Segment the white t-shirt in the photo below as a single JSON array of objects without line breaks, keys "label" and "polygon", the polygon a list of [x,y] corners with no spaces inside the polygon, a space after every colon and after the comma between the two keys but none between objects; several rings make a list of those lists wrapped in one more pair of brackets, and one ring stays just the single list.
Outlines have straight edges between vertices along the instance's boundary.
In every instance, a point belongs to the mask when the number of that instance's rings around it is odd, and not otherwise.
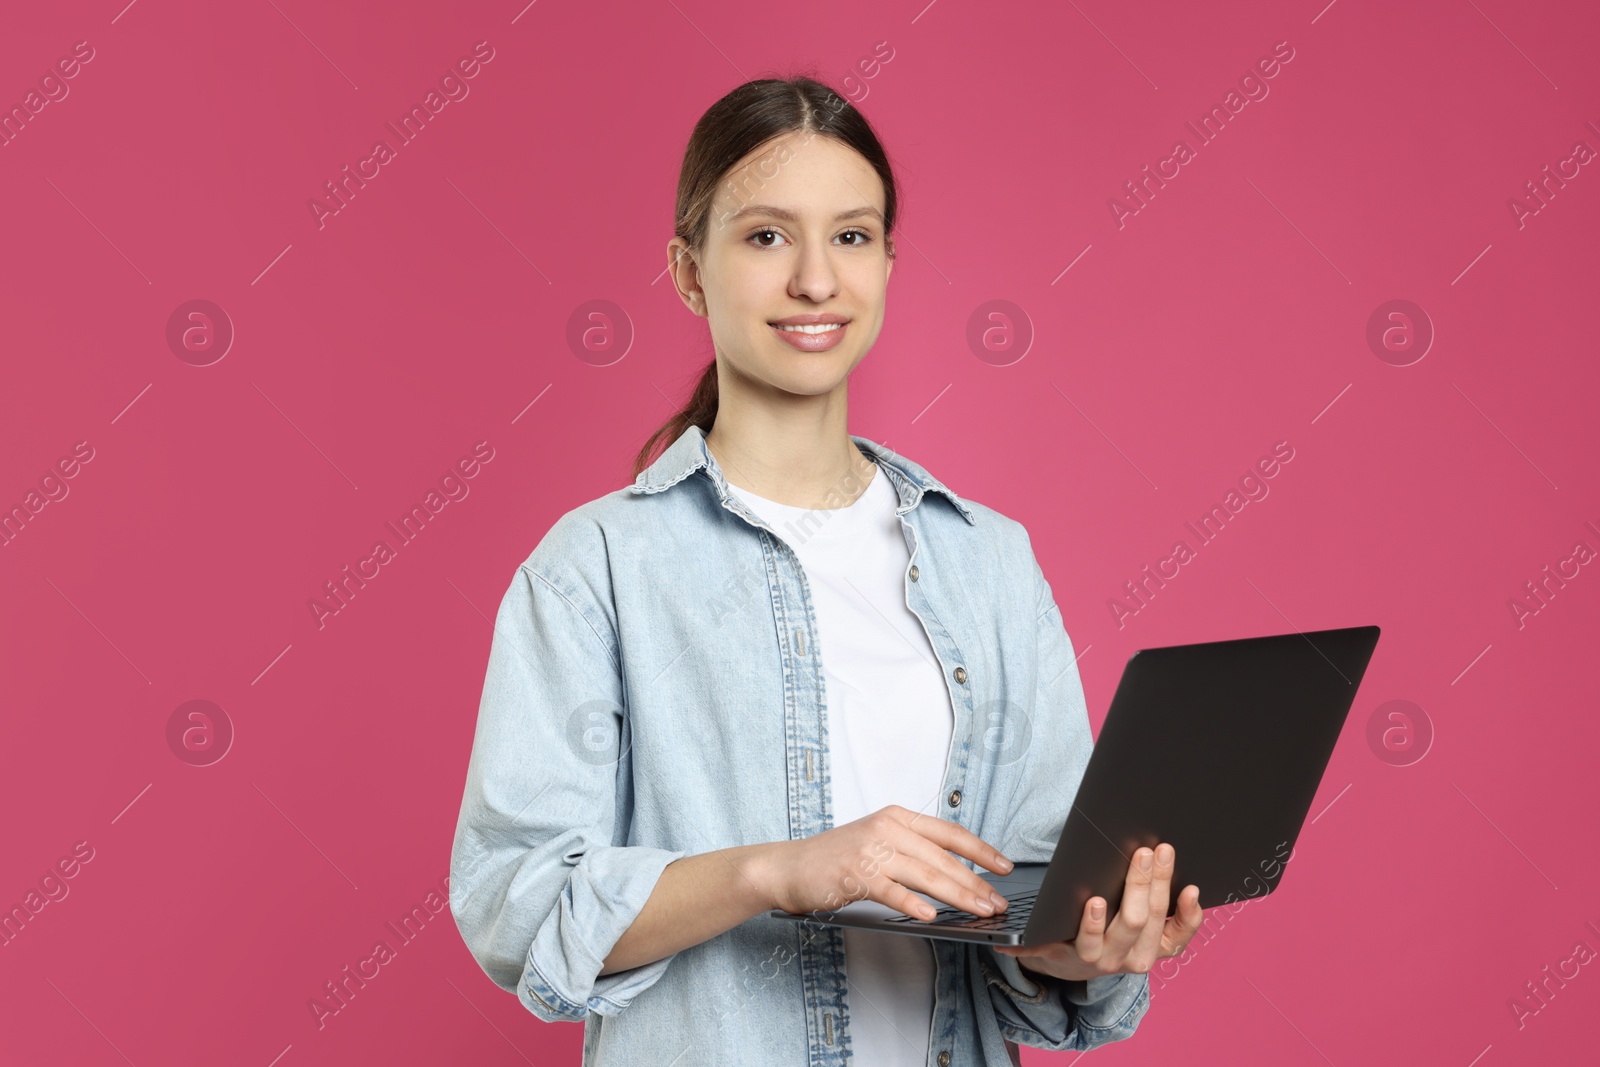
[{"label": "white t-shirt", "polygon": [[[867,489],[847,508],[817,511],[776,503],[731,485],[729,489],[794,549],[804,569],[816,611],[824,678],[834,826],[841,826],[892,804],[937,817],[953,731],[953,714],[942,672],[921,622],[905,604],[909,552],[896,509],[899,499],[883,470],[875,469]],[[847,998],[854,1059],[866,1067],[925,1067],[932,1021],[934,968],[931,945],[924,939],[841,927],[846,957]]]}]

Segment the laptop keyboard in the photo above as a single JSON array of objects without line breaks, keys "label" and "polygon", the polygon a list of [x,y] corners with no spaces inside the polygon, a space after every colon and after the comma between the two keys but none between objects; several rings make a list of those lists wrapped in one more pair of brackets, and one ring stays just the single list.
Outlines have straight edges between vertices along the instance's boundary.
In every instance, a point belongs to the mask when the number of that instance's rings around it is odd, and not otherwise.
[{"label": "laptop keyboard", "polygon": [[940,925],[953,925],[976,929],[1020,932],[1025,929],[1037,892],[1015,897],[1008,897],[1009,906],[1006,912],[990,917],[985,917],[957,908],[946,906],[938,908],[933,919],[924,920],[902,915],[888,917],[883,921]]}]

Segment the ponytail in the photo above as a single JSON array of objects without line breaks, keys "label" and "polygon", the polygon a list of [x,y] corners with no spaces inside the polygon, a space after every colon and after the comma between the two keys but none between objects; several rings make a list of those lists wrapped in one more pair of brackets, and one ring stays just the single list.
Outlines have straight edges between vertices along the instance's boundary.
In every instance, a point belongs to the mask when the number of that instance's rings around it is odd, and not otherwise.
[{"label": "ponytail", "polygon": [[663,450],[674,442],[692,425],[698,426],[703,432],[709,432],[717,415],[719,394],[716,359],[712,359],[702,373],[686,408],[676,413],[648,439],[634,460],[633,475],[635,479],[657,458],[654,454],[659,444]]}]

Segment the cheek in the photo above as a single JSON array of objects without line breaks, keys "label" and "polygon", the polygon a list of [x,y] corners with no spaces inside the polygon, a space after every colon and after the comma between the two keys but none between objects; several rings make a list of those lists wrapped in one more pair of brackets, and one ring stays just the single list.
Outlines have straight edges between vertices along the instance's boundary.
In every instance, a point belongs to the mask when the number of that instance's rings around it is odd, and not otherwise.
[{"label": "cheek", "polygon": [[766,319],[768,315],[783,313],[773,309],[785,307],[789,301],[784,277],[765,277],[758,268],[741,273],[736,281],[723,286],[715,296],[721,317],[720,330],[729,335],[759,336],[768,329]]},{"label": "cheek", "polygon": [[852,305],[861,309],[862,317],[881,323],[886,307],[888,292],[887,278],[880,265],[869,268],[864,268],[857,277],[847,280],[843,293]]},{"label": "cheek", "polygon": [[858,360],[864,357],[867,352],[875,343],[881,331],[884,319],[884,309],[879,306],[871,308],[866,314],[858,316],[851,324],[850,330],[854,333],[853,343],[856,348]]}]

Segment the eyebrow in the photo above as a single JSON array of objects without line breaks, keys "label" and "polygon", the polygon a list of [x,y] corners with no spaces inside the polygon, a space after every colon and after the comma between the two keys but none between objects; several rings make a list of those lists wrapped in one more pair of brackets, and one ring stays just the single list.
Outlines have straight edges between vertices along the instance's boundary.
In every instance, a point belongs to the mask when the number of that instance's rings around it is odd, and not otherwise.
[{"label": "eyebrow", "polygon": [[[726,221],[731,223],[750,216],[765,216],[792,222],[798,221],[798,215],[790,210],[770,205],[760,204],[750,204],[729,216]],[[839,212],[834,218],[838,221],[864,216],[876,217],[881,224],[884,220],[882,212],[874,206],[865,206]]]}]

